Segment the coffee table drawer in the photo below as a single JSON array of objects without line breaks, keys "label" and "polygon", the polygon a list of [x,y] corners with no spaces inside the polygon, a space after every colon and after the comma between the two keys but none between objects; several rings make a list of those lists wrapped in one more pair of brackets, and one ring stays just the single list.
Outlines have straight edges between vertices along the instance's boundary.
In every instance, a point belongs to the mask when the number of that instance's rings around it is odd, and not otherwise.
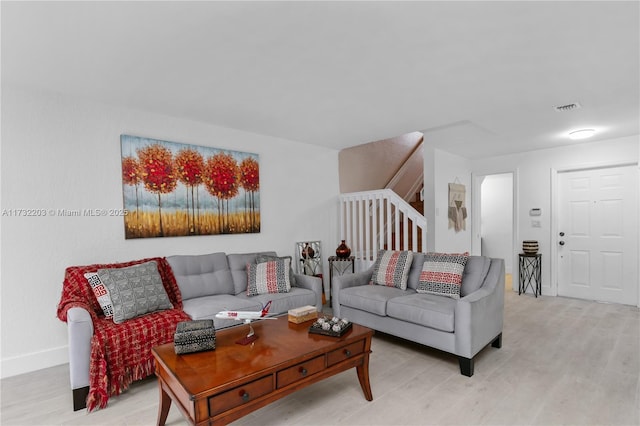
[{"label": "coffee table drawer", "polygon": [[251,401],[257,398],[273,391],[273,385],[272,376],[270,375],[249,383],[211,397],[208,399],[209,409],[209,416],[214,416],[218,414]]},{"label": "coffee table drawer", "polygon": [[361,340],[328,353],[327,358],[328,362],[328,366],[330,366],[345,360],[353,356],[364,352],[364,347],[365,341]]},{"label": "coffee table drawer", "polygon": [[324,356],[320,356],[304,362],[280,371],[277,374],[277,388],[281,388],[325,369]]}]

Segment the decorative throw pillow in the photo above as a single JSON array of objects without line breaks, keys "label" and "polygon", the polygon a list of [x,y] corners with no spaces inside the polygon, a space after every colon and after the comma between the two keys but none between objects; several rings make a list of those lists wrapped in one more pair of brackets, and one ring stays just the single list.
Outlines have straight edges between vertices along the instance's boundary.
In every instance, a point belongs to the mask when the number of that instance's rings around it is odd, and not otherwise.
[{"label": "decorative throw pillow", "polygon": [[289,272],[289,279],[291,286],[296,286],[296,281],[292,267],[293,265],[292,256],[276,256],[264,254],[259,254],[256,258],[256,264],[265,262],[270,261],[282,259],[288,259],[290,263]]},{"label": "decorative throw pillow", "polygon": [[399,288],[406,291],[408,275],[413,259],[413,252],[409,251],[394,251],[380,250],[377,257],[374,265],[372,278],[370,284],[382,285]]},{"label": "decorative throw pillow", "polygon": [[247,273],[248,277],[247,296],[253,296],[261,294],[286,293],[290,291],[291,287],[289,279],[290,259],[285,258],[256,264],[247,264]]},{"label": "decorative throw pillow", "polygon": [[107,289],[103,282],[100,279],[99,275],[95,272],[83,274],[91,286],[95,296],[106,318],[111,318],[113,315],[113,309],[111,299]]},{"label": "decorative throw pillow", "polygon": [[456,299],[460,299],[460,291],[463,273],[469,256],[467,252],[463,253],[427,253],[425,259],[416,292],[421,293],[427,293],[450,297]]},{"label": "decorative throw pillow", "polygon": [[113,305],[113,321],[118,324],[130,319],[149,313],[173,308],[162,282],[156,260],[122,268],[99,269],[97,272],[101,280],[107,288]]}]

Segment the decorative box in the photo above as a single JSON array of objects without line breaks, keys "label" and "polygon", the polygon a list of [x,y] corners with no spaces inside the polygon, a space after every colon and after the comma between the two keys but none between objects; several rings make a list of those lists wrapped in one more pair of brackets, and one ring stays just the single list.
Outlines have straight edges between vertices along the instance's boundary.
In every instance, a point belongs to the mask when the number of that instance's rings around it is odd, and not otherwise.
[{"label": "decorative box", "polygon": [[348,320],[334,317],[332,318],[320,318],[311,325],[309,329],[309,333],[314,334],[319,334],[328,336],[339,337],[344,334],[352,328],[352,323]]},{"label": "decorative box", "polygon": [[288,321],[296,324],[308,321],[317,318],[318,314],[317,309],[313,306],[309,305],[297,308],[288,310]]},{"label": "decorative box", "polygon": [[177,323],[176,331],[174,337],[174,345],[176,354],[183,354],[211,350],[215,350],[215,341],[216,337],[213,319],[206,319],[204,320],[185,321]]}]

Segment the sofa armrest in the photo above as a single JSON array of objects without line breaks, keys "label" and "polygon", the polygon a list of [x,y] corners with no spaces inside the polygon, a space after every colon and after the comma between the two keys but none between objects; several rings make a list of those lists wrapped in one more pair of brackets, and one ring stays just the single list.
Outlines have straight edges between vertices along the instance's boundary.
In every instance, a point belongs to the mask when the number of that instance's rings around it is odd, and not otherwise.
[{"label": "sofa armrest", "polygon": [[316,303],[315,305],[318,312],[322,311],[323,304],[322,299],[323,287],[321,278],[316,276],[300,274],[295,273],[294,275],[296,280],[296,286],[302,288],[311,290],[315,293],[316,299]]},{"label": "sofa armrest", "polygon": [[336,275],[332,276],[331,295],[331,300],[333,315],[335,316],[340,317],[340,294],[341,290],[351,287],[366,285],[370,282],[373,272],[373,266],[366,270],[352,274]]},{"label": "sofa armrest", "polygon": [[91,340],[94,330],[91,316],[87,310],[79,307],[73,307],[68,310],[67,315],[68,342],[69,348],[69,359],[70,379],[71,389],[78,389],[89,385],[89,369],[91,346]]},{"label": "sofa armrest", "polygon": [[457,355],[467,358],[471,358],[492,341],[502,332],[503,327],[505,268],[503,259],[492,259],[488,273],[480,289],[460,299],[456,305],[454,317],[455,337],[456,342],[455,346]]}]

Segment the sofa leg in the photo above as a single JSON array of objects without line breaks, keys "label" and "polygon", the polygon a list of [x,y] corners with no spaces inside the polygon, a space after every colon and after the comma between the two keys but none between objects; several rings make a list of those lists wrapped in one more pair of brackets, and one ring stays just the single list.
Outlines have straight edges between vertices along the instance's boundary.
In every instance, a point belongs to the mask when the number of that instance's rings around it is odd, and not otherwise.
[{"label": "sofa leg", "polygon": [[86,402],[89,391],[89,386],[72,390],[73,400],[73,410],[76,411],[86,408]]},{"label": "sofa leg", "polygon": [[500,333],[493,341],[491,345],[495,348],[501,348],[502,346],[502,333]]},{"label": "sofa leg", "polygon": [[473,358],[469,358],[459,357],[459,362],[461,374],[466,376],[469,377],[473,376],[474,372],[474,362]]}]

